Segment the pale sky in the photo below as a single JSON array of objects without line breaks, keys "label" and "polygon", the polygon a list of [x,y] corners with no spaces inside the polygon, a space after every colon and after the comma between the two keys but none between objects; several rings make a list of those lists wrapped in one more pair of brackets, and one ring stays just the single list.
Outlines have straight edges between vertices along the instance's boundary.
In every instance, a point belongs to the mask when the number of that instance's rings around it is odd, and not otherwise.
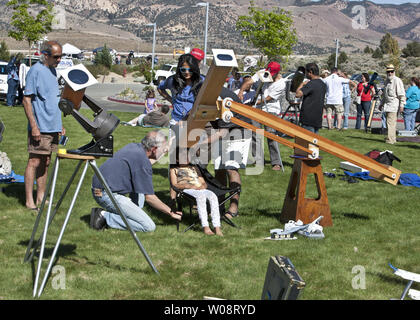
[{"label": "pale sky", "polygon": [[[411,3],[419,3],[420,1],[420,0],[369,0],[375,3],[382,4],[394,4]],[[314,1],[320,1],[318,0],[311,0]],[[356,1],[358,0],[354,0],[352,1]]]}]

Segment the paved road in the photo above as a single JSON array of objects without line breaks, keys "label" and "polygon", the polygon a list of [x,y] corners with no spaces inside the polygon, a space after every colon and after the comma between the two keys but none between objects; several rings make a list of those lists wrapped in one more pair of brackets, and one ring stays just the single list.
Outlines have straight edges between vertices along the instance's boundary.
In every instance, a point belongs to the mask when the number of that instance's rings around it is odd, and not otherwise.
[{"label": "paved road", "polygon": [[[115,95],[127,88],[132,89],[140,94],[144,93],[143,92],[144,84],[136,83],[119,84],[113,83],[98,83],[98,84],[91,86],[86,89],[86,95],[87,95],[97,102],[98,106],[106,111],[110,110],[114,111],[135,112],[140,113],[144,111],[144,106],[135,105],[131,104],[124,104],[116,102],[109,101],[107,98]],[[82,108],[88,108],[83,102],[82,104]]]},{"label": "paved road", "polygon": [[[144,109],[144,106],[114,102],[107,99],[109,96],[113,96],[119,93],[125,89],[130,88],[137,92],[141,94],[143,93],[144,84],[136,83],[128,83],[124,84],[116,83],[99,83],[86,89],[86,94],[92,98],[97,102],[100,107],[107,111],[117,111],[130,112],[143,113]],[[397,122],[397,130],[404,130],[404,124],[401,122]],[[372,123],[372,127],[380,127],[381,125],[379,121],[375,121]],[[349,122],[349,127],[354,128],[355,124],[355,120],[351,119]],[[323,122],[324,127],[328,126],[325,118]],[[83,102],[82,107],[84,108],[88,108]]]}]

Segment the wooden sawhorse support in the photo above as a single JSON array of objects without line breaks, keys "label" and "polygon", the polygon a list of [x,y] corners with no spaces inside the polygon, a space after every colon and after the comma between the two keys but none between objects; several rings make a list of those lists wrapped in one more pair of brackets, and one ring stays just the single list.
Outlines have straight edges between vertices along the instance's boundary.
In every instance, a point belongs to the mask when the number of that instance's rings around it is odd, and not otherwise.
[{"label": "wooden sawhorse support", "polygon": [[[129,231],[149,264],[156,274],[158,272],[138,238],[135,232],[133,231],[103,176],[96,165],[96,157],[90,156],[57,153],[53,169],[53,175],[50,176],[45,194],[37,217],[34,226],[24,259],[24,262],[32,261],[39,244],[41,246],[34,284],[33,295],[40,297],[44,288],[50,272],[63,235],[82,184],[89,164],[99,179]],[[45,244],[49,226],[53,219],[70,187],[80,168],[84,161],[85,164],[63,224],[55,246],[42,282],[38,291],[39,278],[44,254]],[[75,170],[68,182],[64,191],[51,214],[56,184],[59,168],[60,159],[79,160]],[[44,229],[42,234],[34,246],[35,236],[48,195],[50,195]]]},{"label": "wooden sawhorse support", "polygon": [[[295,158],[291,176],[280,217],[281,222],[285,223],[291,220],[295,221],[300,220],[305,224],[310,223],[320,216],[323,216],[319,224],[325,227],[333,225],[331,215],[320,159],[314,159],[298,156],[291,156]],[[314,175],[318,193],[318,197],[314,199],[306,198],[308,177],[311,173]]]}]

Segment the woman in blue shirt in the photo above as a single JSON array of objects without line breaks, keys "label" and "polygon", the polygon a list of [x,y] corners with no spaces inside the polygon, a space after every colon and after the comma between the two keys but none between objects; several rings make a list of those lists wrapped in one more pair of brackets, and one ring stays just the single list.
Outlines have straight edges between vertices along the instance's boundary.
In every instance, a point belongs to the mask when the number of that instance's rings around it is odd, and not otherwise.
[{"label": "woman in blue shirt", "polygon": [[405,126],[405,130],[409,131],[413,131],[415,127],[416,114],[419,108],[420,92],[420,81],[417,77],[413,77],[409,80],[411,85],[406,91],[406,102],[405,106],[400,108],[400,110],[403,114],[404,122]]},{"label": "woman in blue shirt", "polygon": [[[197,95],[202,83],[203,78],[200,74],[200,71],[197,59],[190,54],[185,54],[180,56],[178,63],[177,70],[175,74],[159,84],[157,90],[165,99],[171,103],[173,107],[171,125],[175,125],[179,121],[184,120],[193,106]],[[168,94],[167,89],[171,90],[171,95]]]}]

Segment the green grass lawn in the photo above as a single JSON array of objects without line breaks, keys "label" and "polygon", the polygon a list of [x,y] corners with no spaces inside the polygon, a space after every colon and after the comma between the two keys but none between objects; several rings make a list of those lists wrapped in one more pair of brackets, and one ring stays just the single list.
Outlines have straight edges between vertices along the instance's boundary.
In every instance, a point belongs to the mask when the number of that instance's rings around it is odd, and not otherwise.
[{"label": "green grass lawn", "polygon": [[[128,232],[109,229],[99,232],[90,229],[88,223],[91,208],[97,206],[91,195],[90,184],[93,171],[89,169],[62,241],[55,264],[65,270],[65,289],[56,289],[56,273],[51,276],[40,299],[186,299],[199,300],[206,296],[230,299],[260,299],[270,256],[281,255],[289,257],[306,283],[301,299],[382,299],[399,298],[406,283],[393,274],[387,263],[414,272],[420,272],[419,189],[376,181],[363,181],[351,184],[338,178],[325,178],[334,226],[324,229],[325,240],[312,240],[301,237],[293,241],[266,241],[270,229],[284,227],[279,218],[292,168],[291,149],[280,146],[285,172],[274,172],[268,164],[261,175],[253,176],[242,175],[243,182],[240,203],[240,216],[234,220],[242,229],[223,224],[224,237],[206,236],[198,229],[186,233],[178,232],[172,220],[148,207],[147,209],[157,226],[155,233],[137,234],[160,274],[153,272]],[[24,184],[3,184],[0,194],[0,299],[32,299],[35,264],[23,263],[23,259],[36,216],[25,208]],[[393,165],[404,173],[419,173],[419,144],[402,143],[392,146],[383,143],[383,136],[352,130],[342,132],[321,130],[321,135],[362,153],[376,149],[393,151],[402,161]],[[10,108],[0,105],[0,116],[6,126],[0,150],[8,154],[16,174],[23,175],[27,160],[27,121],[22,107]],[[51,254],[75,187],[75,182],[59,211],[48,234],[43,272]],[[72,117],[65,117],[64,122],[69,139],[67,149],[78,148],[92,139]],[[139,142],[148,130],[141,128],[119,126],[114,133],[116,151],[131,142]],[[154,168],[154,183],[156,194],[165,202],[169,201],[169,184],[166,165],[156,164]],[[57,202],[76,164],[74,160],[61,160],[55,198]],[[339,167],[340,159],[321,151],[323,171],[334,172],[338,175],[344,173]],[[352,285],[361,275],[360,270],[364,270],[365,288],[355,289]],[[131,120],[136,113],[113,112],[123,121]],[[82,110],[87,117],[91,117],[92,111]],[[181,228],[187,227],[189,220],[181,223]],[[106,159],[102,158],[97,161],[99,166]]]}]

